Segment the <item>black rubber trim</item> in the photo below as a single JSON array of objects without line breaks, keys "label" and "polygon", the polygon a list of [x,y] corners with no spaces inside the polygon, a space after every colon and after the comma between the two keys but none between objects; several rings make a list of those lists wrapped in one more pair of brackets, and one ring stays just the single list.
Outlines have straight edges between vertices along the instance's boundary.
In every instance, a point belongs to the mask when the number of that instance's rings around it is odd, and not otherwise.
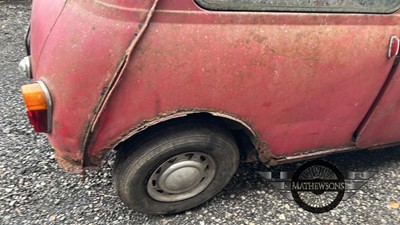
[{"label": "black rubber trim", "polygon": [[281,12],[304,13],[335,13],[374,14],[392,14],[400,9],[400,1],[398,1],[397,6],[393,7],[389,6],[380,8],[372,8],[371,7],[369,11],[368,8],[334,7],[302,7],[292,6],[294,7],[286,6],[269,6],[265,4],[261,3],[256,3],[246,2],[248,3],[235,2],[232,0],[232,2],[218,2],[211,0],[193,0],[197,5],[206,10],[213,11],[237,11],[260,12]]},{"label": "black rubber trim", "polygon": [[25,45],[26,51],[28,56],[31,55],[30,43],[31,39],[31,28],[29,24],[29,26],[25,36]]}]

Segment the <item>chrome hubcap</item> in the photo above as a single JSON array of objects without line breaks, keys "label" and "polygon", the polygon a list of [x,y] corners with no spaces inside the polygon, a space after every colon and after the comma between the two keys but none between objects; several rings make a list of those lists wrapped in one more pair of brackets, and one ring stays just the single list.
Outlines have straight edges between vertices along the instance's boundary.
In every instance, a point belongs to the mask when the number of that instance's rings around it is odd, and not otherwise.
[{"label": "chrome hubcap", "polygon": [[172,202],[184,200],[192,197],[198,194],[208,187],[215,175],[215,161],[207,154],[199,152],[190,152],[186,153],[180,154],[169,159],[160,165],[151,175],[147,185],[147,190],[150,196],[154,199],[163,202]]}]

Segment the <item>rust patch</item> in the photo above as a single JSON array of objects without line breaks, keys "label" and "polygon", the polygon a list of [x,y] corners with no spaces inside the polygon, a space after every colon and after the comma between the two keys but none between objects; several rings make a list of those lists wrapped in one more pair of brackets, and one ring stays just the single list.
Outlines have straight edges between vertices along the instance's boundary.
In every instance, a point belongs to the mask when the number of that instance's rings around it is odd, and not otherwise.
[{"label": "rust patch", "polygon": [[259,153],[258,156],[262,163],[269,165],[275,165],[274,157],[270,151],[269,151],[267,143],[262,141],[261,139],[257,139],[257,141],[255,147],[258,153]]},{"label": "rust patch", "polygon": [[80,161],[73,160],[67,157],[62,156],[57,153],[60,152],[56,150],[55,154],[55,158],[60,166],[62,168],[67,171],[72,173],[84,175],[84,171],[82,167],[82,162]]}]

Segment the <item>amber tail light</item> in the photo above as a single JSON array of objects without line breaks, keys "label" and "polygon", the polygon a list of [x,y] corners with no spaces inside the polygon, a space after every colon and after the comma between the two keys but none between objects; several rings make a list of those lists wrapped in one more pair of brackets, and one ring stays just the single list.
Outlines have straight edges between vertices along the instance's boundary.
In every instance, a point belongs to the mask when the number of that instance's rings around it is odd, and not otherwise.
[{"label": "amber tail light", "polygon": [[52,105],[50,93],[44,83],[39,80],[37,83],[25,85],[21,87],[21,89],[27,110],[27,112],[30,122],[33,126],[36,132],[49,133],[51,132],[51,115]]}]

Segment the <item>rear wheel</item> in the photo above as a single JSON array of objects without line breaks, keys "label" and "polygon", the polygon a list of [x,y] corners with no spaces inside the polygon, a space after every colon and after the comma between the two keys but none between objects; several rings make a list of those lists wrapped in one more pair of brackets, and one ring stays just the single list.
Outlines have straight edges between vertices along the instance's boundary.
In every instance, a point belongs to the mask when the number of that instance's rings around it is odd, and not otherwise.
[{"label": "rear wheel", "polygon": [[230,180],[238,167],[239,159],[239,152],[235,141],[229,133],[215,125],[191,122],[183,124],[178,124],[153,132],[142,139],[119,150],[117,157],[114,174],[114,184],[118,194],[124,203],[134,210],[149,214],[166,214],[180,212],[194,207],[208,200],[222,190]]}]

